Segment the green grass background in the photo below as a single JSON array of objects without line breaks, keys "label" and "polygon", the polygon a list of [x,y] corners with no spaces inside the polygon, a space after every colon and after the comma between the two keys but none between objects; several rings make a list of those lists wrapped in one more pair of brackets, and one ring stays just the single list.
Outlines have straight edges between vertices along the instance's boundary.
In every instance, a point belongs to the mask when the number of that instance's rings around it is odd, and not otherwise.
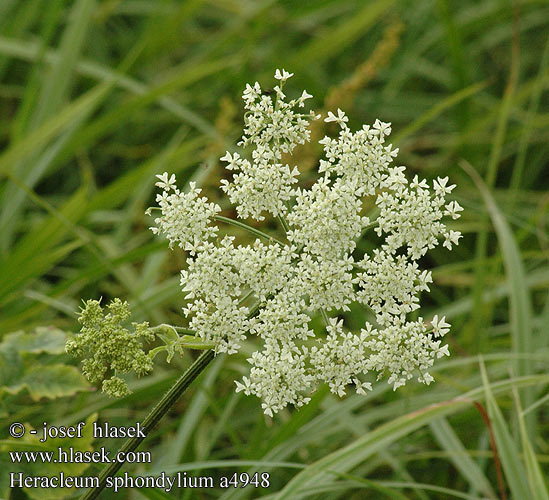
[{"label": "green grass background", "polygon": [[[283,411],[274,419],[264,418],[258,400],[234,392],[234,379],[243,375],[252,342],[237,356],[218,358],[154,431],[141,448],[152,452],[154,463],[122,469],[139,475],[164,470],[217,477],[238,471],[269,471],[270,489],[188,490],[167,494],[157,490],[127,491],[118,497],[132,499],[288,498],[346,499],[549,498],[545,476],[549,475],[549,235],[549,106],[549,4],[544,0],[303,0],[1,0],[0,5],[0,341],[0,466],[0,499],[46,498],[56,492],[7,490],[4,472],[13,468],[4,452],[17,446],[6,434],[10,422],[73,424],[94,414],[116,426],[139,421],[195,355],[158,363],[152,376],[130,382],[134,394],[121,400],[110,399],[82,384],[74,361],[62,353],[63,332],[78,332],[76,314],[82,299],[122,297],[131,303],[135,321],[180,324],[183,301],[178,274],[186,257],[146,230],[151,223],[143,211],[154,201],[154,175],[166,170],[177,174],[181,185],[195,179],[212,199],[219,200],[218,180],[225,175],[218,159],[238,138],[242,127],[241,91],[247,81],[272,86],[274,70],[280,66],[296,74],[288,85],[289,93],[308,89],[315,109],[344,108],[354,128],[378,119],[393,122],[392,142],[400,148],[399,162],[426,179],[448,175],[458,186],[453,194],[465,208],[462,218],[450,226],[463,232],[462,243],[453,251],[433,250],[422,262],[434,272],[432,292],[422,298],[422,317],[445,314],[454,326],[448,337],[452,357],[435,365],[436,382],[428,388],[413,382],[394,393],[383,382],[366,398],[354,395],[339,400],[322,388],[304,409]],[[305,165],[304,182],[313,180],[318,148],[299,149],[294,156]],[[345,317],[348,325],[359,328],[366,314],[357,308]],[[106,440],[92,444],[114,450],[121,442]],[[84,474],[97,475],[99,468],[92,465]]]}]

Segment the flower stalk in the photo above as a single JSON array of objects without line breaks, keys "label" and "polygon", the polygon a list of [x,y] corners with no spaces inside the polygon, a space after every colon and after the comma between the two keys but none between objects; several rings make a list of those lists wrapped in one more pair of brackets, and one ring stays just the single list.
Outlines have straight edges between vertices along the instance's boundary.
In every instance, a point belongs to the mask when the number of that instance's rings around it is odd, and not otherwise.
[{"label": "flower stalk", "polygon": [[[177,401],[190,385],[202,372],[214,358],[215,354],[213,350],[207,350],[202,353],[165,394],[162,398],[142,422],[143,435],[147,436],[148,434]],[[124,464],[120,462],[112,462],[102,470],[99,476],[99,486],[88,490],[85,494],[81,496],[81,500],[92,500],[97,498],[106,485],[106,481],[108,477],[113,477]],[[141,437],[135,437],[126,440],[119,451],[125,453],[135,451],[144,439]]]}]

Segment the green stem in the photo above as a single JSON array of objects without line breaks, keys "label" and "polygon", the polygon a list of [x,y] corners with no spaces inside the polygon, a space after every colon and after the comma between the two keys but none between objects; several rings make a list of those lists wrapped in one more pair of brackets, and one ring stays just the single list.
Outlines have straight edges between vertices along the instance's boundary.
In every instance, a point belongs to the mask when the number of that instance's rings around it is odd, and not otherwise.
[{"label": "green stem", "polygon": [[[174,384],[146,417],[142,424],[143,432],[145,436],[154,427],[176,402],[189,386],[215,357],[215,351],[210,349],[202,353],[196,360]],[[103,469],[99,476],[99,487],[90,489],[82,496],[80,500],[92,500],[98,497],[98,496],[105,487],[107,477],[113,477],[124,463],[112,463]],[[127,453],[134,450],[140,445],[144,438],[137,437],[128,439],[118,451]],[[261,304],[258,300],[250,309],[248,316],[249,318],[254,317],[258,312]],[[248,293],[240,302],[241,303],[249,297],[252,293]],[[186,330],[180,327],[171,327],[180,330]],[[164,327],[169,325],[159,325]]]},{"label": "green stem", "polygon": [[[146,436],[175,403],[188,387],[199,375],[214,358],[215,355],[213,350],[209,350],[202,353],[168,391],[143,421],[142,425],[143,433]],[[113,477],[122,466],[123,462],[111,462],[108,466],[103,469],[99,476],[99,487],[88,490],[81,498],[81,500],[91,500],[96,499],[104,488],[108,477]],[[140,445],[144,438],[138,437],[127,439],[119,451],[125,453],[133,451]]]},{"label": "green stem", "polygon": [[196,335],[196,331],[187,328],[166,324],[161,324],[151,328],[152,332],[162,332],[167,330],[165,329],[170,329],[176,332],[177,333],[182,333],[182,334],[195,336]]},{"label": "green stem", "polygon": [[284,229],[287,234],[290,229],[288,224],[284,217],[281,215],[279,215],[278,218]]},{"label": "green stem", "polygon": [[363,227],[365,228],[362,229],[361,238],[362,238],[367,231],[377,226],[379,221],[375,220],[374,221]]},{"label": "green stem", "polygon": [[222,216],[216,215],[214,218],[215,220],[229,224],[243,229],[260,237],[276,243],[282,246],[285,246],[285,244],[279,240],[260,230],[252,227],[246,224],[239,221]]},{"label": "green stem", "polygon": [[211,342],[205,342],[192,335],[184,335],[180,337],[180,348],[186,349],[205,350],[212,349],[216,346]]},{"label": "green stem", "polygon": [[320,311],[324,321],[327,327],[328,326],[330,325],[330,320],[324,308],[321,308]]},{"label": "green stem", "polygon": [[170,325],[172,328],[176,330],[176,332],[185,334],[190,335],[196,335],[196,331],[187,328],[176,326]]}]

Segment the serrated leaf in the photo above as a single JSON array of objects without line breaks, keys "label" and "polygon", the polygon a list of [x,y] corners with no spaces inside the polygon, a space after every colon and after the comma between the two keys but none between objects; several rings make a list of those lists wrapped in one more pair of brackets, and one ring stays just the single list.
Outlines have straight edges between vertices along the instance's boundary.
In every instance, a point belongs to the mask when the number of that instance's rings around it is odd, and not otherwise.
[{"label": "serrated leaf", "polygon": [[[24,367],[13,350],[9,351],[0,351],[0,361],[2,361],[0,368],[0,393],[5,392],[15,395],[27,388],[32,399],[37,401],[43,398],[53,399],[73,395],[80,391],[88,390],[89,385],[81,373],[76,367],[59,364],[49,365],[36,365],[29,367]],[[12,352],[6,356],[5,352]]]},{"label": "serrated leaf", "polygon": [[56,365],[36,366],[25,372],[22,382],[27,389],[34,400],[38,400],[43,397],[52,399],[60,397],[69,396],[73,395],[78,392],[86,390],[89,386],[84,377],[76,367],[57,364]]},{"label": "serrated leaf", "polygon": [[32,333],[26,333],[22,331],[14,332],[7,335],[2,344],[13,345],[19,352],[32,353],[38,354],[43,352],[51,354],[60,354],[64,352],[67,334],[66,333],[54,327],[39,327]]}]

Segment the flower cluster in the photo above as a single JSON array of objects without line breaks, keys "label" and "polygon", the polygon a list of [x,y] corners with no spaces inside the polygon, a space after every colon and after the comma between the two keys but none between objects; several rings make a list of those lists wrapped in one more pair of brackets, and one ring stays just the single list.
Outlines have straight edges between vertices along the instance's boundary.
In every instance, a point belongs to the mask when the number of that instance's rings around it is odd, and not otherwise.
[{"label": "flower cluster", "polygon": [[[436,359],[449,353],[440,338],[450,329],[444,318],[434,317],[431,324],[407,320],[407,315],[419,307],[419,293],[428,291],[432,273],[420,269],[417,260],[440,241],[449,249],[459,241],[460,233],[446,228],[443,217],[458,218],[462,209],[456,201],[446,202],[446,197],[452,190],[447,178],[434,180],[432,191],[425,181],[407,179],[404,167],[391,165],[399,151],[386,142],[392,128],[381,120],[352,133],[344,111],[330,112],[324,121],[336,123],[340,129],[338,137],[321,139],[325,158],[319,162],[319,179],[308,189],[296,187],[299,171],[282,160],[297,146],[309,140],[309,120],[320,117],[313,112],[306,114],[296,112],[310,96],[305,90],[299,98],[287,101],[282,87],[292,74],[277,69],[273,96],[263,93],[259,84],[247,85],[243,95],[246,110],[244,134],[238,145],[244,150],[223,155],[233,179],[222,181],[222,188],[236,206],[238,217],[262,220],[266,214],[279,218],[287,240],[286,244],[260,232],[266,241],[255,240],[251,245],[236,245],[233,236],[212,241],[218,230],[215,224],[219,208],[200,197],[194,184],[187,196],[180,193],[167,173],[159,177],[163,193],[157,196],[162,212],[153,231],[165,233],[171,244],[175,243],[191,252],[180,280],[188,301],[184,311],[190,326],[203,341],[214,343],[216,352],[236,353],[245,339],[251,336],[261,340],[261,348],[249,357],[250,372],[237,383],[237,390],[260,397],[265,414],[272,415],[288,405],[303,406],[318,385],[325,382],[335,394],[344,395],[349,385],[362,394],[371,389],[371,382],[385,374],[395,389],[414,377],[427,385],[433,380],[428,371]],[[353,301],[366,305],[373,313],[373,320],[356,333],[345,330],[342,320],[332,316],[348,309]],[[383,240],[382,247],[367,255],[357,255],[357,241],[373,228]],[[364,214],[364,197],[373,196],[379,216]],[[313,330],[310,319],[320,314],[326,323],[325,333]]]},{"label": "flower cluster", "polygon": [[293,185],[297,182],[298,169],[282,162],[283,154],[292,152],[296,145],[304,143],[310,139],[309,120],[320,118],[313,113],[306,114],[294,112],[296,107],[303,107],[306,100],[311,97],[304,90],[300,98],[286,102],[282,89],[286,80],[293,75],[285,71],[277,71],[275,77],[281,82],[274,88],[275,96],[274,103],[271,95],[263,95],[258,81],[252,86],[248,84],[243,95],[246,110],[244,134],[238,145],[252,148],[251,160],[242,157],[237,153],[232,154],[228,152],[220,159],[228,163],[227,169],[237,171],[231,183],[223,179],[221,188],[227,193],[231,202],[236,206],[239,216],[243,218],[251,217],[258,220],[264,220],[263,212],[271,213],[275,217],[286,213],[287,209],[286,203],[291,199],[294,193]]},{"label": "flower cluster", "polygon": [[[209,225],[209,218],[221,211],[220,207],[213,203],[208,203],[207,198],[198,196],[201,191],[194,182],[190,182],[190,190],[187,194],[180,192],[175,185],[175,174],[170,176],[166,173],[158,176],[159,180],[155,185],[163,189],[162,193],[157,195],[156,200],[161,210],[162,216],[155,219],[155,223],[160,226],[150,228],[154,234],[164,233],[168,236],[171,248],[174,244],[194,254],[196,248],[209,238],[214,237],[218,229]],[[146,213],[151,214],[150,208]]]},{"label": "flower cluster", "polygon": [[424,255],[428,249],[434,248],[437,244],[440,237],[444,238],[443,246],[452,249],[452,244],[457,245],[461,234],[456,231],[448,230],[441,220],[443,216],[450,216],[454,219],[459,218],[459,212],[463,210],[455,200],[445,205],[445,196],[452,191],[455,185],[447,186],[448,177],[438,179],[433,182],[434,194],[432,194],[426,181],[415,176],[413,180],[408,186],[405,180],[392,184],[391,189],[380,194],[377,200],[377,204],[381,211],[376,229],[377,235],[387,234],[386,241],[383,248],[393,253],[403,245],[407,245],[410,257],[415,260]]},{"label": "flower cluster", "polygon": [[131,392],[126,383],[118,374],[133,372],[140,376],[152,371],[153,366],[151,357],[143,351],[141,341],[153,341],[154,335],[146,322],[138,324],[132,323],[135,330],[133,333],[122,326],[130,317],[129,304],[118,299],[114,299],[106,308],[109,313],[105,313],[98,300],[88,300],[79,317],[79,321],[82,325],[80,334],[66,342],[66,353],[80,357],[86,354],[90,357],[83,360],[83,374],[92,383],[102,382],[102,391],[114,397],[125,396]]}]

